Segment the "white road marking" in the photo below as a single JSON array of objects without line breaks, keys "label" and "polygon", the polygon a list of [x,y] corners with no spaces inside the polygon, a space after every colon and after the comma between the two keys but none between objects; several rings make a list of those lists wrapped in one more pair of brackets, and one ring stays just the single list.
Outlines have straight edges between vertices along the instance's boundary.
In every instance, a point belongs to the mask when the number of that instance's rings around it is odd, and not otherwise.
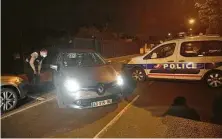
[{"label": "white road marking", "polygon": [[125,108],[112,119],[103,129],[94,136],[94,138],[100,138],[112,125],[116,123],[119,119],[127,110],[128,109],[129,109],[132,104],[139,98],[139,95],[137,95]]},{"label": "white road marking", "polygon": [[[94,136],[94,138],[99,138],[113,125],[117,122],[120,118],[130,107],[139,97],[139,95],[138,95],[125,107],[124,108],[124,109],[115,116],[103,129]],[[148,86],[152,85],[154,82],[155,81],[150,81],[148,84]]]},{"label": "white road marking", "polygon": [[11,116],[19,113],[29,109],[37,106],[52,100],[56,98],[56,96],[54,96],[44,101],[38,102],[40,103],[35,103],[32,105],[30,105],[21,109],[19,109],[8,114],[1,116],[1,120]]},{"label": "white road marking", "polygon": [[28,95],[28,97],[39,101],[42,101],[47,100],[45,98],[36,96],[32,96]]}]

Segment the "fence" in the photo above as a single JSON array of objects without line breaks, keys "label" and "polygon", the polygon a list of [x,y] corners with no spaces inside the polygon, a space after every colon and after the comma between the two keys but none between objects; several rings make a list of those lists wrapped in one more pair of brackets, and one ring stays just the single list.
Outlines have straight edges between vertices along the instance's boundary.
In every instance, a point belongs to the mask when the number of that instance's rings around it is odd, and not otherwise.
[{"label": "fence", "polygon": [[73,42],[73,46],[76,48],[91,48],[101,53],[102,56],[106,58],[118,57],[123,56],[135,54],[139,54],[140,53],[140,49],[138,44],[134,42],[128,42],[121,40],[97,40],[91,39],[75,38]]},{"label": "fence", "polygon": [[108,40],[105,40],[101,41],[101,53],[104,57],[108,58],[124,56],[129,55],[135,54],[139,54],[139,47],[136,43],[132,42],[118,41]]}]

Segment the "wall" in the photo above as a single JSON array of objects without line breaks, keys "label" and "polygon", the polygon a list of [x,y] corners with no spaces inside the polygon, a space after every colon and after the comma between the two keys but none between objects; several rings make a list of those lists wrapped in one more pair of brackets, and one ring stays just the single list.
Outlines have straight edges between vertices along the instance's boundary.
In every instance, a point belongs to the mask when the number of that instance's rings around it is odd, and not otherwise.
[{"label": "wall", "polygon": [[135,54],[139,54],[139,46],[137,43],[133,42],[128,42],[121,40],[97,40],[89,39],[79,38],[75,38],[73,42],[73,47],[78,48],[83,48],[81,49],[90,48],[96,50],[98,51],[96,52],[102,53],[100,54],[106,58],[109,58],[123,56]]},{"label": "wall", "polygon": [[101,42],[100,40],[101,48],[101,53],[104,57],[108,58],[124,56],[129,55],[135,54],[139,54],[139,46],[134,42],[129,42],[112,40],[102,40]]}]

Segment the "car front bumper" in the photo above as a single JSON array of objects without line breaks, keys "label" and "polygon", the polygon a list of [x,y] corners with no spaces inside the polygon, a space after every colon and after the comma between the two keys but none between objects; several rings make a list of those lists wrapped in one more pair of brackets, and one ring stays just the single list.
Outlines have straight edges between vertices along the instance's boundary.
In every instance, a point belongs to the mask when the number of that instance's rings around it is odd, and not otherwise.
[{"label": "car front bumper", "polygon": [[93,108],[92,103],[93,102],[101,101],[105,100],[112,99],[112,103],[110,104],[117,103],[118,103],[122,96],[122,88],[118,86],[114,86],[109,88],[103,93],[105,94],[99,95],[96,91],[88,90],[82,90],[75,92],[69,92],[63,91],[65,92],[60,92],[58,93],[63,93],[63,95],[65,99],[65,105],[70,108],[82,109],[89,108]]}]

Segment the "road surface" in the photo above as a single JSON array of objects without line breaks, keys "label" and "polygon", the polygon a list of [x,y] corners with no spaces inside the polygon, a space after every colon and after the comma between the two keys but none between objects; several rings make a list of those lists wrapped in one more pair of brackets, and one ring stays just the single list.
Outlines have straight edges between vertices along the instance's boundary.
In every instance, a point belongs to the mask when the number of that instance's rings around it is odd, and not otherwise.
[{"label": "road surface", "polygon": [[[126,138],[131,137],[198,137],[222,137],[222,126],[215,124],[211,124],[210,120],[212,116],[212,105],[214,98],[219,96],[222,91],[222,89],[211,89],[201,83],[195,82],[162,81],[161,81],[148,81],[138,84],[132,96],[127,100],[122,101],[121,103],[97,108],[81,110],[67,109],[59,109],[56,102],[54,90],[44,93],[41,98],[45,99],[38,99],[34,98],[13,111],[12,111],[1,116],[1,136],[13,138],[14,137],[20,138],[31,137],[37,138],[44,137],[64,137],[75,138],[79,137],[90,138],[115,138],[122,137]],[[167,110],[173,102],[174,99],[179,96],[182,96],[186,98],[188,106],[196,110],[202,121],[195,121],[184,118],[180,118],[176,116],[168,116],[164,117],[162,116]]]}]

